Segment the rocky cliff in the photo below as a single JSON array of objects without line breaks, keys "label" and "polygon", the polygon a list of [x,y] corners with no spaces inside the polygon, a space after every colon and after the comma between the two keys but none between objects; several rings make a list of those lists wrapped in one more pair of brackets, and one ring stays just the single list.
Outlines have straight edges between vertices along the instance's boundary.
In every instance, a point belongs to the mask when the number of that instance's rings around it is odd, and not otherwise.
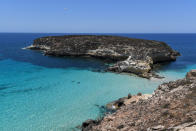
[{"label": "rocky cliff", "polygon": [[[118,103],[117,110],[115,113],[106,115],[103,119],[98,121],[94,120],[89,120],[83,123],[82,131],[142,131],[196,131],[196,70],[193,70],[187,73],[186,78],[171,82],[160,85],[149,98],[143,97],[141,95],[132,97],[130,94],[127,98],[120,99],[109,104],[114,104],[115,108]],[[119,105],[120,102],[120,107]]]},{"label": "rocky cliff", "polygon": [[32,49],[43,50],[46,55],[61,56],[88,56],[105,59],[117,62],[108,68],[109,71],[120,72],[127,72],[136,74],[140,76],[148,78],[152,76],[151,69],[152,71],[153,64],[172,61],[176,60],[177,56],[179,56],[179,53],[170,48],[166,43],[151,40],[133,39],[124,37],[114,36],[106,36],[84,35],[70,35],[66,36],[54,36],[39,38],[34,40],[34,44],[26,48]]}]

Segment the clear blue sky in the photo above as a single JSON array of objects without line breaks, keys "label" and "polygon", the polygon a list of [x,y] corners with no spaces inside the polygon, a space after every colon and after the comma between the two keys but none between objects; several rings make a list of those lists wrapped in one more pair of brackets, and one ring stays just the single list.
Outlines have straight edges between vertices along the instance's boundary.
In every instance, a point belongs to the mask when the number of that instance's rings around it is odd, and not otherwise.
[{"label": "clear blue sky", "polygon": [[0,0],[0,32],[48,32],[71,33],[196,33],[196,0]]}]

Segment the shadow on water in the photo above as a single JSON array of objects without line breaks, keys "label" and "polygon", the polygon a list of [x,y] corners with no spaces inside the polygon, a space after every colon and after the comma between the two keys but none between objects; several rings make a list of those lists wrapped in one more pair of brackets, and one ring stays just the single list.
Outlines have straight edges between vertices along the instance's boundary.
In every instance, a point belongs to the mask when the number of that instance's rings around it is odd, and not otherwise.
[{"label": "shadow on water", "polygon": [[[48,56],[44,56],[41,52],[28,50],[19,50],[18,48],[17,54],[23,54],[22,56],[20,55],[11,56],[7,56],[7,59],[10,59],[21,62],[25,62],[30,63],[34,65],[42,66],[48,68],[73,68],[82,69],[86,69],[94,71],[102,71],[108,67],[107,62],[99,59],[82,57],[77,58],[75,57],[62,57]],[[41,71],[41,68],[40,69]]]},{"label": "shadow on water", "polygon": [[170,70],[178,72],[180,71],[180,72],[185,70],[187,67],[187,65],[185,64],[181,64],[177,62],[166,62],[168,63],[163,63],[160,65],[155,65],[154,70],[155,72],[166,71]]},{"label": "shadow on water", "polygon": [[0,84],[0,91],[3,90],[10,89],[8,88],[14,87],[10,84]]},{"label": "shadow on water", "polygon": [[41,87],[33,88],[29,88],[21,90],[17,90],[9,92],[10,93],[26,93],[39,90],[44,88],[40,86]]},{"label": "shadow on water", "polygon": [[38,86],[40,87],[33,88],[19,89],[4,90],[1,91],[0,89],[0,96],[6,96],[10,94],[21,94],[28,93],[36,91],[40,90],[38,91],[48,89],[48,87],[44,87]]},{"label": "shadow on water", "polygon": [[37,79],[37,77],[30,77],[32,78],[28,78],[23,81],[29,82],[27,81],[33,81]]},{"label": "shadow on water", "polygon": [[102,70],[106,68],[108,66],[103,61],[98,59],[92,58],[86,58],[66,57],[59,57],[45,56],[39,51],[25,50],[21,48],[23,48],[32,44],[34,39],[45,36],[64,35],[66,34],[44,34],[34,33],[36,34],[30,33],[25,34],[19,33],[0,33],[0,42],[1,46],[0,51],[0,59],[11,59],[15,61],[23,62],[27,62],[32,64],[49,68],[74,68],[83,69],[94,70],[94,71],[98,70]]}]

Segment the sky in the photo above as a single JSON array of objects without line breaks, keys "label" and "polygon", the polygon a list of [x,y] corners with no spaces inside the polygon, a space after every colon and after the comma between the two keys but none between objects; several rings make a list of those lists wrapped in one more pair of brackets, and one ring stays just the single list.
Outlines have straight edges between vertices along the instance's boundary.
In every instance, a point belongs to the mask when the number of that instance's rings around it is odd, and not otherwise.
[{"label": "sky", "polygon": [[0,0],[0,32],[24,32],[49,33],[196,33],[196,0]]}]

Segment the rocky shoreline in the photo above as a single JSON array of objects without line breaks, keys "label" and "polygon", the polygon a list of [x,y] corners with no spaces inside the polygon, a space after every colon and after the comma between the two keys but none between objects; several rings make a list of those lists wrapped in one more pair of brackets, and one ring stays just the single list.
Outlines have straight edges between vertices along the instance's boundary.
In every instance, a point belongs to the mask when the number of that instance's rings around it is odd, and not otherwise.
[{"label": "rocky shoreline", "polygon": [[192,131],[196,130],[196,70],[191,70],[193,71],[188,72],[185,78],[178,80],[162,84],[155,90],[152,96],[147,95],[141,95],[140,93],[136,96],[131,96],[129,93],[128,97],[125,97],[110,103],[106,106],[110,109],[111,108],[117,110],[111,114],[107,114],[103,119],[99,120],[88,120],[82,124],[82,131],[156,131]]},{"label": "rocky shoreline", "polygon": [[[98,120],[88,120],[83,123],[81,127],[82,131],[152,131],[156,130],[163,131],[189,131],[196,130],[196,70],[189,71],[184,79],[182,79],[162,84],[156,89],[152,95],[137,93],[139,94],[133,96],[130,94],[126,97],[121,98],[106,105],[107,110],[111,112],[106,115],[102,118]],[[106,70],[119,73],[131,73],[146,78],[156,77],[161,78],[153,72],[155,65],[167,62],[175,61],[180,54],[167,45],[166,43],[157,41],[149,40],[135,39],[117,36],[107,36],[85,35],[71,35],[67,36],[53,36],[35,39],[33,44],[26,49],[39,50],[43,51],[45,55],[60,56],[93,57],[111,61],[114,63]]]},{"label": "rocky shoreline", "polygon": [[132,73],[145,78],[160,77],[153,72],[153,68],[155,64],[162,64],[160,63],[175,61],[180,54],[176,51],[175,51],[165,43],[157,41],[151,40],[136,39],[124,37],[117,36],[89,35],[68,35],[66,36],[52,36],[39,38],[34,41],[33,45],[26,47],[28,49],[39,50],[43,51],[45,55],[60,56],[72,56],[79,57],[83,56],[88,57],[93,57],[111,61],[115,64],[109,66],[107,70],[109,71],[121,73],[122,72],[128,73]]}]

